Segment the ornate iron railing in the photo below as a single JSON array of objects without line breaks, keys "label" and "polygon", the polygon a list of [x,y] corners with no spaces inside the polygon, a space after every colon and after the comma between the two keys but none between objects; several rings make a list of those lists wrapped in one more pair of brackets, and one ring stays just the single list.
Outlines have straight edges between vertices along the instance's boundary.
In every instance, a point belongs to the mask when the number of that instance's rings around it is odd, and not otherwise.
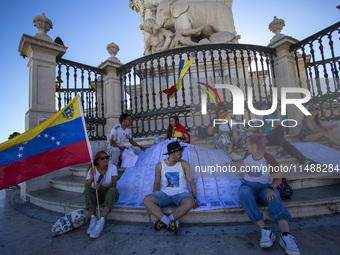
[{"label": "ornate iron railing", "polygon": [[88,136],[90,140],[106,140],[104,129],[106,122],[104,115],[104,99],[102,90],[103,86],[103,75],[105,74],[105,70],[82,64],[61,58],[57,58],[57,76],[56,87],[57,109],[59,110],[65,106],[76,94],[79,94],[82,103]]},{"label": "ornate iron railing", "polygon": [[295,44],[290,47],[290,51],[294,53],[297,67],[299,87],[301,87],[305,84],[310,91],[312,96],[310,103],[318,105],[321,109],[322,116],[324,121],[336,120],[340,120],[340,95],[339,91],[340,87],[339,81],[340,59],[340,42],[339,38],[340,30],[340,21],[331,26]]},{"label": "ornate iron railing", "polygon": [[[206,88],[202,83],[215,87],[215,84],[228,84],[235,85],[243,91],[246,97],[252,93],[254,107],[258,105],[261,100],[270,99],[275,76],[273,68],[275,49],[253,45],[233,44],[210,44],[178,48],[145,56],[122,66],[117,71],[121,81],[122,96],[121,107],[123,112],[130,112],[134,121],[132,127],[134,136],[142,136],[164,134],[169,124],[168,118],[174,114],[179,116],[181,124],[193,132],[200,126],[207,126],[212,118],[216,116],[216,106],[212,98],[208,95],[207,114],[203,116],[201,112],[202,104],[202,95],[206,93],[199,87]],[[180,59],[193,61],[183,80],[183,84],[172,99],[162,90],[169,90],[178,80],[178,64]],[[225,107],[232,110],[232,96],[229,90],[220,87],[217,91]],[[239,104],[245,104],[246,114],[237,119],[252,119],[251,114],[247,108],[246,100]]]}]

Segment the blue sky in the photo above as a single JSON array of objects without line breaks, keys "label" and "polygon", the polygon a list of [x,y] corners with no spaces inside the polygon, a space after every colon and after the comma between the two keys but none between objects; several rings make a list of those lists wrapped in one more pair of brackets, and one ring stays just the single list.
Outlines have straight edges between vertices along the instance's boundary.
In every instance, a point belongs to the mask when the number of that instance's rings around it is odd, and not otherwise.
[{"label": "blue sky", "polygon": [[[28,109],[28,59],[23,59],[18,51],[18,47],[22,34],[33,35],[38,32],[32,21],[34,16],[39,15],[43,12],[53,23],[53,29],[47,33],[54,40],[57,36],[61,37],[68,49],[63,58],[89,65],[97,66],[109,57],[106,47],[108,43],[115,42],[121,48],[117,55],[123,64],[143,56],[143,43],[142,34],[139,29],[140,21],[139,15],[130,9],[128,0],[60,0],[56,1],[36,0],[30,1],[22,0],[0,1],[0,28],[1,36],[0,45],[2,51],[0,65],[1,88],[0,95],[0,143],[4,142],[13,131],[25,132],[25,114]],[[269,31],[268,26],[275,16],[284,19],[286,24],[282,32],[299,40],[303,39],[339,21],[340,11],[335,7],[340,4],[340,0],[328,0],[324,1],[318,0],[257,0],[234,0],[233,11],[236,30],[241,36],[240,43],[261,45],[266,46],[274,35]]]}]

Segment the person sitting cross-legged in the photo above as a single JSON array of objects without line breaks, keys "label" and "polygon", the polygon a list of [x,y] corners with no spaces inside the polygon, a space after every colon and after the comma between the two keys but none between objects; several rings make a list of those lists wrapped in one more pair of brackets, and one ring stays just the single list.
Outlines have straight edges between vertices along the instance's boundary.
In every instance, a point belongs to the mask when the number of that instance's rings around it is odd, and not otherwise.
[{"label": "person sitting cross-legged", "polygon": [[[175,234],[179,236],[179,219],[186,214],[192,208],[196,209],[198,206],[196,186],[190,166],[187,161],[181,159],[183,154],[183,149],[187,146],[181,146],[179,142],[175,141],[167,145],[168,152],[163,155],[168,155],[170,156],[157,164],[155,170],[155,178],[153,188],[153,193],[148,195],[144,198],[143,202],[146,207],[158,220],[154,222],[153,226],[156,231],[166,228]],[[162,211],[160,208],[171,204],[175,204],[178,206],[172,214],[168,218]],[[192,195],[189,192],[187,185],[187,180],[190,186]]]}]

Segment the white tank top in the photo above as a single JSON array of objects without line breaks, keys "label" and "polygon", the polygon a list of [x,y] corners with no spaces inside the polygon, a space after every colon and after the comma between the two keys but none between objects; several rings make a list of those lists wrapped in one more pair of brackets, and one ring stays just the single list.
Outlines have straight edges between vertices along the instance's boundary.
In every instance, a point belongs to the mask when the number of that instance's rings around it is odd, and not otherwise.
[{"label": "white tank top", "polygon": [[189,192],[187,186],[187,182],[185,176],[185,174],[182,168],[181,162],[177,162],[174,166],[167,166],[164,161],[163,159],[161,162],[162,166],[161,173],[161,189],[159,189],[168,195],[171,196],[184,192]]}]

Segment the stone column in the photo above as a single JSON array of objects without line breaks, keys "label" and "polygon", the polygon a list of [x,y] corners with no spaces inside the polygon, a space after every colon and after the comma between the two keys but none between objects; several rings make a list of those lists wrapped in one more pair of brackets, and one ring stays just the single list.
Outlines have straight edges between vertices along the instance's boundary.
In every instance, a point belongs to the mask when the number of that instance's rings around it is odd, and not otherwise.
[{"label": "stone column", "polygon": [[[61,57],[66,53],[67,47],[53,42],[51,37],[46,34],[52,27],[52,22],[42,13],[41,15],[34,17],[33,21],[39,32],[33,36],[23,34],[19,44],[19,51],[21,56],[29,58],[28,64],[29,70],[29,108],[25,117],[25,129],[28,130],[39,124],[39,122],[44,120],[56,113],[55,95],[56,87],[56,58],[57,56]],[[48,188],[51,175],[61,174],[61,171],[56,171],[51,174],[36,178],[21,184],[21,197],[26,201],[26,192],[39,189]]]},{"label": "stone column", "polygon": [[21,56],[29,58],[28,64],[29,70],[29,111],[26,113],[25,128],[27,130],[32,128],[38,124],[39,120],[46,119],[53,115],[56,111],[55,101],[56,79],[56,56],[61,57],[66,53],[67,47],[54,43],[51,38],[45,33],[52,28],[52,23],[42,12],[42,15],[34,17],[33,22],[40,32],[32,36],[23,34],[19,46],[19,51]]},{"label": "stone column", "polygon": [[[278,92],[280,96],[280,88],[287,87],[299,87],[298,83],[298,79],[296,65],[293,52],[289,52],[290,46],[298,42],[298,40],[280,33],[281,31],[284,25],[285,25],[284,20],[274,17],[274,21],[270,23],[269,28],[275,35],[271,40],[268,46],[276,49],[276,56],[274,59],[275,83],[279,90]],[[293,105],[287,105],[287,118],[296,120],[298,122],[298,126],[290,129],[290,133],[296,135],[300,130],[301,122],[304,117],[303,113]],[[289,98],[295,97],[300,99],[300,94],[295,93],[295,94],[289,95]],[[288,123],[291,125],[292,123]]]},{"label": "stone column", "polygon": [[104,89],[103,87],[104,95],[104,104],[105,110],[104,108],[105,113],[104,113],[106,120],[105,132],[108,137],[113,126],[119,123],[119,117],[121,114],[121,107],[122,93],[121,89],[120,78],[117,74],[117,70],[122,64],[119,59],[115,57],[119,50],[119,46],[112,42],[108,46],[107,44],[107,49],[111,57],[106,60],[97,67],[106,70],[106,75],[104,75]]}]

